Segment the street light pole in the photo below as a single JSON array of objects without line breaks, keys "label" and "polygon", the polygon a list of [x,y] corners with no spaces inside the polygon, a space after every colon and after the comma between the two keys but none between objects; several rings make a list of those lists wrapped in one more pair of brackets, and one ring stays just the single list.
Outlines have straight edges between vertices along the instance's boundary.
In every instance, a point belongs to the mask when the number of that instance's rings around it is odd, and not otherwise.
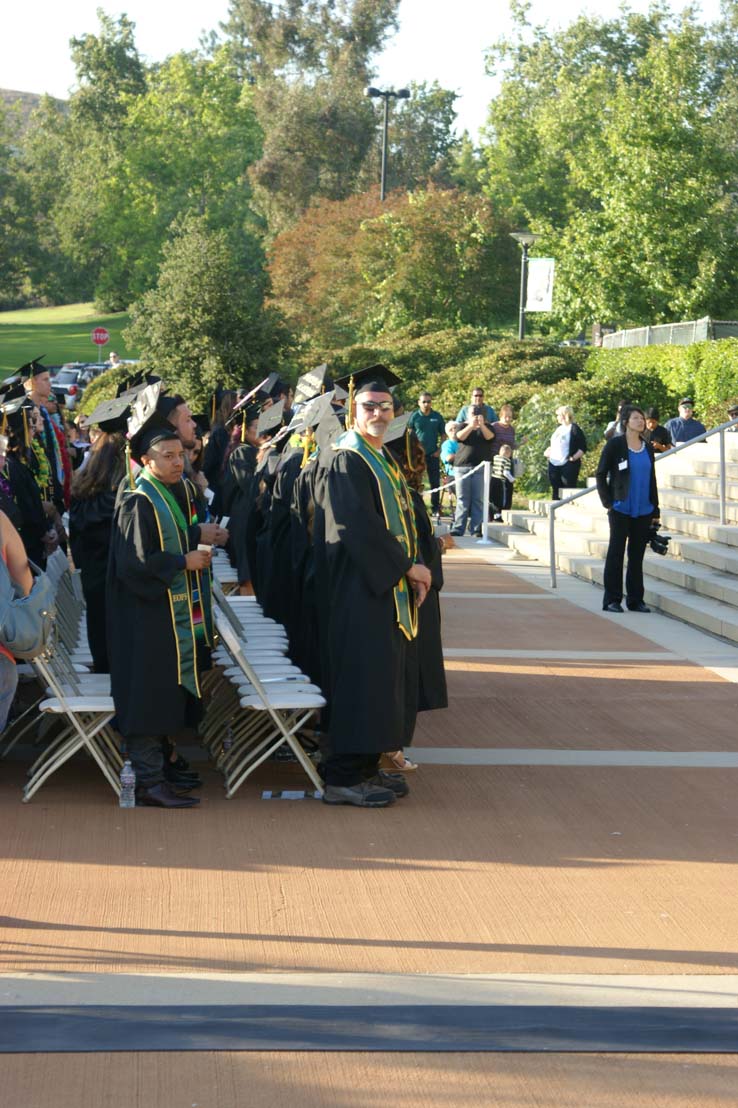
[{"label": "street light pole", "polygon": [[388,142],[389,98],[406,99],[410,98],[410,91],[405,88],[395,91],[394,89],[382,90],[372,86],[365,88],[365,95],[370,98],[383,98],[383,121],[381,167],[380,200],[384,203],[386,193]]},{"label": "street light pole", "polygon": [[525,310],[527,287],[528,261],[528,250],[541,236],[531,232],[512,232],[511,237],[518,242],[522,249],[520,294],[518,339],[523,340],[525,336],[526,315]]}]

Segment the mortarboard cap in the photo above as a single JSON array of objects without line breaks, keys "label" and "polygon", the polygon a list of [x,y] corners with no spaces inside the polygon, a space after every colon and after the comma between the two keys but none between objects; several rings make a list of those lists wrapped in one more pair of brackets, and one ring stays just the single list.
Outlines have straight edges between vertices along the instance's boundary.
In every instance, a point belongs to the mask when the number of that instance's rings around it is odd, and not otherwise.
[{"label": "mortarboard cap", "polygon": [[21,366],[17,372],[23,380],[28,380],[34,376],[38,375],[44,372],[48,372],[48,368],[41,364],[41,359],[47,356],[45,354],[33,359]]},{"label": "mortarboard cap", "polygon": [[147,386],[133,398],[131,415],[128,421],[128,431],[130,439],[131,454],[137,462],[141,462],[142,457],[158,442],[179,438],[173,427],[157,408],[161,392],[161,381]]},{"label": "mortarboard cap", "polygon": [[408,423],[411,417],[411,413],[405,413],[395,418],[389,425],[383,439],[383,445],[389,445],[399,440],[404,437]]},{"label": "mortarboard cap", "polygon": [[399,384],[401,379],[386,366],[382,364],[376,364],[337,379],[336,384],[344,388],[349,388],[353,383],[353,396],[365,391],[384,392],[390,393],[391,388]]},{"label": "mortarboard cap", "polygon": [[259,417],[257,430],[260,436],[268,435],[276,431],[280,426],[282,422],[284,407],[284,401],[280,401],[263,410]]},{"label": "mortarboard cap", "polygon": [[92,413],[86,418],[89,425],[97,425],[104,431],[109,433],[126,431],[128,418],[130,414],[131,400],[125,397],[99,403]]},{"label": "mortarboard cap", "polygon": [[199,432],[199,437],[208,432],[211,428],[211,421],[209,413],[201,413],[192,416]]},{"label": "mortarboard cap", "polygon": [[322,390],[331,388],[332,383],[327,376],[328,364],[323,364],[299,376],[295,390],[294,403],[298,404],[308,401],[321,394]]},{"label": "mortarboard cap", "polygon": [[344,429],[341,424],[335,413],[331,411],[321,421],[318,425],[315,434],[321,457],[325,457],[330,455],[330,447],[339,437],[343,433]]}]

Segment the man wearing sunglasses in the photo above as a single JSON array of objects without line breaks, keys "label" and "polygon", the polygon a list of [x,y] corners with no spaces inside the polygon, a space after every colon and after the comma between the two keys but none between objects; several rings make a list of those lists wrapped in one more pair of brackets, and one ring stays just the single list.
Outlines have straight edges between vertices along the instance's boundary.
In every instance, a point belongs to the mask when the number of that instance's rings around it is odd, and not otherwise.
[{"label": "man wearing sunglasses", "polygon": [[383,440],[394,415],[391,385],[400,382],[385,366],[374,366],[336,382],[355,397],[349,416],[351,427],[320,455],[321,472],[316,479],[316,509],[313,529],[321,638],[328,669],[324,689],[329,705],[328,741],[323,764],[324,803],[383,808],[409,792],[404,776],[379,771],[380,754],[406,747],[412,739],[418,702],[417,612],[430,586],[430,570],[420,562],[412,501],[400,469],[383,447]]},{"label": "man wearing sunglasses", "polygon": [[483,407],[485,422],[490,423],[495,423],[498,418],[494,408],[490,405],[484,403],[484,390],[479,386],[475,386],[472,390],[470,404],[462,406],[456,418],[456,424],[463,424],[467,422],[473,407]]}]

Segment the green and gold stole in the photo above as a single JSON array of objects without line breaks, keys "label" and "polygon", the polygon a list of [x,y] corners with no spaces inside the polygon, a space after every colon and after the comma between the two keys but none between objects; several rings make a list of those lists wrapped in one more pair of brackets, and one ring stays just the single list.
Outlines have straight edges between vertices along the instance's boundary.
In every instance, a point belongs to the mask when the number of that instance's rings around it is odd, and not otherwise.
[{"label": "green and gold stole", "polygon": [[[413,506],[407,485],[400,470],[391,458],[382,451],[375,450],[357,431],[351,430],[342,434],[334,445],[334,450],[348,450],[360,456],[372,473],[376,480],[387,528],[399,542],[405,552],[414,562],[417,556],[418,545]],[[418,632],[418,618],[414,595],[404,575],[393,589],[398,627],[409,641],[414,639]]]},{"label": "green and gold stole", "polygon": [[[212,646],[213,632],[210,572],[189,571],[183,569],[176,574],[168,591],[169,602],[177,654],[178,682],[194,696],[201,697],[197,669],[197,643]],[[146,466],[139,474],[136,481],[136,493],[145,497],[152,506],[158,530],[161,549],[173,554],[186,555],[188,551],[188,527],[197,522],[197,514],[186,480],[184,484],[189,522],[176,498],[168,486],[156,479]]]}]

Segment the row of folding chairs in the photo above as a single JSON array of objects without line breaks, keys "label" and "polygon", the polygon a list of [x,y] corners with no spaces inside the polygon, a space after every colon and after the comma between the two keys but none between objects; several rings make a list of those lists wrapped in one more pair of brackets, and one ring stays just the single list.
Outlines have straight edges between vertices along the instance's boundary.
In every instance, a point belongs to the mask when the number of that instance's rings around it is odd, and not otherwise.
[{"label": "row of folding chairs", "polygon": [[[224,775],[226,794],[230,799],[255,769],[284,746],[290,750],[317,792],[321,787],[320,779],[299,738],[299,733],[325,704],[322,692],[289,660],[287,634],[281,626],[265,617],[255,598],[234,595],[239,583],[224,554],[219,552],[213,560],[215,619],[220,641],[214,652],[214,668],[204,676],[203,692],[207,708],[200,732],[211,758]],[[112,727],[115,712],[108,675],[91,673],[92,660],[87,645],[84,603],[78,571],[71,570],[66,556],[59,551],[49,559],[47,570],[55,585],[56,601],[55,637],[46,652],[21,670],[35,678],[40,692],[4,736],[3,757],[17,742],[39,726],[39,712],[47,725],[52,720],[56,725],[29,771],[22,797],[26,803],[47,780],[82,749],[92,757],[117,796],[120,790],[119,776],[123,761],[118,737]]]},{"label": "row of folding chairs", "polygon": [[317,793],[322,789],[322,782],[300,739],[300,734],[327,703],[321,691],[289,658],[287,633],[281,625],[266,617],[255,597],[224,593],[225,556],[219,553],[213,558],[215,615],[219,644],[214,654],[216,688],[210,700],[201,731],[204,742],[216,766],[224,775],[226,796],[230,798],[255,770],[283,747],[289,749]]}]

